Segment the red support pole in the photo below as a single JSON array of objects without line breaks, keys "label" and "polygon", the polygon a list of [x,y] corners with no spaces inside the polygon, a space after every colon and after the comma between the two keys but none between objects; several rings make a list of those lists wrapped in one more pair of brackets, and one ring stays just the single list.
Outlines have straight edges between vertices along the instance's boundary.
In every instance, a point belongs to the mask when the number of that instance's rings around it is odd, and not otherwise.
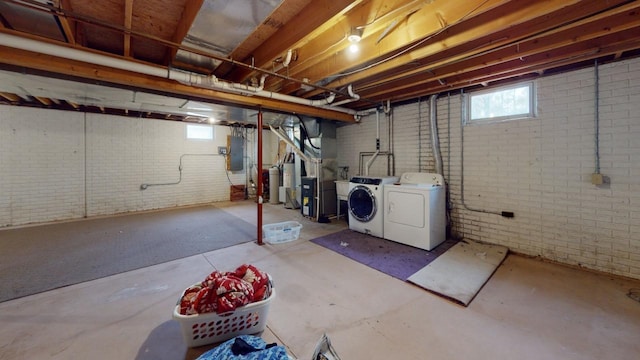
[{"label": "red support pole", "polygon": [[262,236],[262,216],[263,192],[262,169],[263,158],[262,153],[262,139],[263,117],[262,109],[260,108],[258,113],[257,122],[257,167],[258,172],[257,181],[257,241],[258,245],[263,245]]}]

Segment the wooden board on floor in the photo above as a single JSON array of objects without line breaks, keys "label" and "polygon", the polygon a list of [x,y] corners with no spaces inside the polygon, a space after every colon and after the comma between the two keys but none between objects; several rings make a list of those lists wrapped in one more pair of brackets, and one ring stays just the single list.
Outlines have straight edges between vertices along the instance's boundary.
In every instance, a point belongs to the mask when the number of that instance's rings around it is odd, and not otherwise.
[{"label": "wooden board on floor", "polygon": [[407,280],[425,289],[446,297],[467,306],[472,300],[505,258],[508,252],[507,247],[496,245],[488,245],[464,240],[459,242],[432,262],[409,277]]}]

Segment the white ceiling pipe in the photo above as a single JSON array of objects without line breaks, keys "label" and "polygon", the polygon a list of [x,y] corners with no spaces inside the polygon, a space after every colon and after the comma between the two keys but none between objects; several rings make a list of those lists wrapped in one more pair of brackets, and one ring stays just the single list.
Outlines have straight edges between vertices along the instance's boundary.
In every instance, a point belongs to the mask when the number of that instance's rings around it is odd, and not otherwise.
[{"label": "white ceiling pipe", "polygon": [[[336,96],[336,94],[334,93],[330,93],[329,96],[323,99],[315,100],[311,100],[315,105],[313,106],[323,106],[331,104],[334,100]],[[355,114],[355,110],[353,113]]]},{"label": "white ceiling pipe", "polygon": [[239,89],[246,90],[244,91],[258,92],[264,90],[265,80],[267,76],[267,75],[263,74],[261,77],[259,86],[256,87],[237,83],[231,83],[232,87]]},{"label": "white ceiling pipe", "polygon": [[284,67],[288,67],[291,61],[292,57],[292,51],[293,50],[289,49],[282,64]]},{"label": "white ceiling pipe", "polygon": [[168,70],[166,69],[123,60],[98,54],[39,41],[20,37],[4,33],[0,33],[0,44],[4,46],[65,58],[109,67],[127,70],[154,76],[168,78]]},{"label": "white ceiling pipe", "polygon": [[359,95],[354,93],[352,86],[352,84],[351,83],[348,87],[348,92],[351,98],[336,102],[331,104],[333,106],[339,106],[348,103],[356,101],[360,99],[360,97]]},{"label": "white ceiling pipe", "polygon": [[[203,75],[153,66],[76,49],[38,41],[4,33],[0,33],[0,45],[23,50],[104,66],[122,70],[131,71],[142,74],[175,80],[189,85],[210,86],[222,91],[275,99],[287,102],[322,108],[336,97],[333,93],[325,99],[319,100],[311,100],[268,91],[260,90],[255,91],[242,84],[237,84],[240,89],[234,89],[234,84],[215,80]],[[355,116],[356,111],[351,109],[336,107],[330,109]]]},{"label": "white ceiling pipe", "polygon": [[[311,100],[263,90],[265,75],[261,78],[261,84],[259,88],[237,83],[231,83],[218,80],[215,76],[192,75],[185,80],[181,80],[185,75],[174,76],[173,73],[184,74],[193,74],[171,69],[169,78],[192,85],[204,87],[214,88],[222,91],[252,96],[254,95],[266,98],[271,98],[288,102],[315,107],[322,108],[331,103],[335,98],[335,93],[331,93],[327,98],[318,100]],[[335,107],[331,107],[330,109],[356,116],[356,111],[350,109]]]}]

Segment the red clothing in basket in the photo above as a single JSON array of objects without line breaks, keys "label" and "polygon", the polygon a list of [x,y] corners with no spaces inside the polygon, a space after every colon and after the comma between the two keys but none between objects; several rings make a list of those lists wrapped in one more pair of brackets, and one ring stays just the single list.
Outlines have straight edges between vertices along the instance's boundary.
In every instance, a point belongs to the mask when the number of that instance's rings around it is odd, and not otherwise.
[{"label": "red clothing in basket", "polygon": [[252,302],[263,300],[267,294],[269,280],[268,275],[252,265],[243,264],[233,272],[229,272],[221,273],[217,271],[212,272],[204,281],[185,290],[184,294],[180,302],[180,314],[188,315],[213,312],[222,313],[235,310],[237,307],[245,305]]}]

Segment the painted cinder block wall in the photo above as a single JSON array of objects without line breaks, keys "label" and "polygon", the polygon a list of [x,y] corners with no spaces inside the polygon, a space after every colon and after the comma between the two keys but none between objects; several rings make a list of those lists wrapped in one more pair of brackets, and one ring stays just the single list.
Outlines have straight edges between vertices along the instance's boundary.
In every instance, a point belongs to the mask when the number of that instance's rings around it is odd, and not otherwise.
[{"label": "painted cinder block wall", "polygon": [[[245,171],[225,173],[225,158],[216,154],[218,146],[225,146],[230,127],[213,126],[214,137],[212,141],[186,139],[186,123],[169,121],[129,118],[116,116],[9,106],[0,106],[0,226],[12,226],[197,204],[228,200],[230,189],[229,179],[235,184],[245,184]],[[255,152],[254,136],[250,136],[246,151]],[[141,184],[169,184],[179,182],[174,185],[150,186],[144,191],[140,189]],[[178,171],[182,164],[182,179]]]},{"label": "painted cinder block wall", "polygon": [[[466,125],[461,125],[461,92],[439,94],[437,101],[437,123],[443,161],[443,171],[450,191],[452,236],[503,245],[515,252],[633,278],[640,278],[640,58],[599,65],[599,134],[600,170],[607,182],[599,187],[591,183],[591,175],[595,170],[595,72],[593,67],[535,79],[538,116],[534,119]],[[395,156],[395,174],[411,171],[434,171],[429,121],[429,98],[393,108],[393,152]],[[376,116],[370,114],[358,124],[338,128],[339,166],[349,166],[351,176],[357,175],[359,152],[375,150]],[[382,150],[387,150],[390,140],[387,116],[381,116]],[[370,175],[386,175],[386,162],[382,159],[372,166]],[[494,214],[509,210],[516,215],[513,219]],[[464,182],[464,204],[462,189]]]}]

